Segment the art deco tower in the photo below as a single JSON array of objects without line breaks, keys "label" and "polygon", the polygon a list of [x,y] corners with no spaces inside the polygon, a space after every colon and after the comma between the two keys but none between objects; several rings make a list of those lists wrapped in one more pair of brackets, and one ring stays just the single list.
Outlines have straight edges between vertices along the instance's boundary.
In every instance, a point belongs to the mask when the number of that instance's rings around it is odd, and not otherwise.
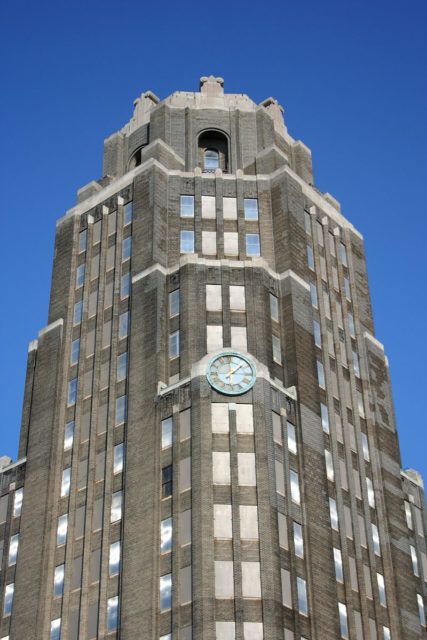
[{"label": "art deco tower", "polygon": [[0,582],[1,638],[12,640],[83,640],[119,638],[123,640],[334,640],[413,640],[426,637],[425,614],[427,567],[425,538],[427,526],[422,480],[414,471],[402,473],[386,356],[374,333],[362,236],[342,214],[337,200],[314,187],[310,150],[287,133],[280,105],[272,97],[257,105],[244,94],[224,94],[222,78],[202,78],[199,93],[177,92],[161,101],[149,91],[137,99],[131,121],[105,141],[103,177],[78,191],[78,203],[58,220],[48,323],[30,345],[18,461],[4,460],[0,475],[0,535],[4,549]]}]

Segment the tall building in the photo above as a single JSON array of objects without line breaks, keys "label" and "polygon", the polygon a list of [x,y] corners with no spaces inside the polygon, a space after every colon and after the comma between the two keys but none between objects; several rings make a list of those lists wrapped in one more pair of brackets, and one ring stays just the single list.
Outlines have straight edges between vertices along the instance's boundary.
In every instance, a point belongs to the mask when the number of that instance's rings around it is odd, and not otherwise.
[{"label": "tall building", "polygon": [[314,187],[310,150],[288,134],[280,105],[272,97],[257,105],[244,94],[224,94],[222,78],[202,77],[199,92],[176,92],[161,102],[151,91],[138,98],[131,121],[105,141],[103,177],[78,191],[78,203],[58,220],[48,322],[29,349],[18,462],[3,457],[0,475],[0,534],[2,541],[0,638],[12,640],[83,640],[119,638],[123,640],[334,640],[413,640],[426,637],[426,512],[421,478],[413,471],[402,472],[386,358],[382,344],[375,338],[362,236],[342,214],[336,199]]}]

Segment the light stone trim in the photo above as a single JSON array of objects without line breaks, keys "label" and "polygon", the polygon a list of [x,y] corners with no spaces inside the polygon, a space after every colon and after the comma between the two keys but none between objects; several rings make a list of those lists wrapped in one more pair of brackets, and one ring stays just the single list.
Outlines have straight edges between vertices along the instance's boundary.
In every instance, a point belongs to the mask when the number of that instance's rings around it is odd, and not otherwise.
[{"label": "light stone trim", "polygon": [[39,339],[44,335],[50,331],[58,327],[62,327],[64,323],[63,319],[61,318],[58,319],[52,323],[41,329],[38,334]]},{"label": "light stone trim", "polygon": [[26,457],[20,459],[13,463],[12,463],[0,468],[0,474],[1,474],[10,470],[17,467],[21,466],[26,463],[27,459]]},{"label": "light stone trim", "polygon": [[365,339],[369,341],[374,345],[381,351],[384,353],[384,345],[368,331],[364,331],[363,335]]},{"label": "light stone trim", "polygon": [[29,353],[38,349],[38,341],[39,340],[35,339],[31,341],[30,340],[28,347],[28,353]]},{"label": "light stone trim", "polygon": [[417,471],[413,469],[408,469],[404,470],[402,469],[400,474],[410,482],[418,486],[424,490],[424,484],[423,479],[420,473]]}]

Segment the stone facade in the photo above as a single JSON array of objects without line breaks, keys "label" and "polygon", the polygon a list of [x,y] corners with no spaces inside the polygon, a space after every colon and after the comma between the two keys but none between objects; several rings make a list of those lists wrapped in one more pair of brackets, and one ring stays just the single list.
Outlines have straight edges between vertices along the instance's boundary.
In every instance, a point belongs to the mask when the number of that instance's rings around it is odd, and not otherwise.
[{"label": "stone facade", "polygon": [[[314,187],[310,150],[288,134],[280,105],[270,97],[258,106],[244,94],[224,94],[222,78],[202,78],[199,93],[177,92],[162,101],[149,91],[136,100],[131,122],[104,142],[104,177],[78,190],[78,204],[58,220],[48,325],[30,345],[18,461],[4,460],[0,475],[0,535],[4,549],[0,590],[2,613],[0,637],[16,640],[120,638],[124,640],[287,640],[374,639],[413,640],[427,637],[424,616],[427,574],[426,547],[427,524],[422,481],[411,471],[402,474],[387,361],[382,345],[375,339],[362,236],[342,214],[338,201]],[[216,391],[205,376],[212,357],[226,349],[248,356],[258,372],[253,388],[233,397]]]}]

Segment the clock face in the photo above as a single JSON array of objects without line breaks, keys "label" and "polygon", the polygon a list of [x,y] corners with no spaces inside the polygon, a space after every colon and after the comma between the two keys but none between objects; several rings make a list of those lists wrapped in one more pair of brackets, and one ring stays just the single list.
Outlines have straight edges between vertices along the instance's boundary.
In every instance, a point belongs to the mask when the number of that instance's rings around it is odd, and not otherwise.
[{"label": "clock face", "polygon": [[207,370],[207,375],[209,383],[219,392],[229,395],[238,395],[246,392],[254,385],[256,377],[256,371],[255,366],[250,359],[236,352],[228,351],[216,356],[209,362]]}]

